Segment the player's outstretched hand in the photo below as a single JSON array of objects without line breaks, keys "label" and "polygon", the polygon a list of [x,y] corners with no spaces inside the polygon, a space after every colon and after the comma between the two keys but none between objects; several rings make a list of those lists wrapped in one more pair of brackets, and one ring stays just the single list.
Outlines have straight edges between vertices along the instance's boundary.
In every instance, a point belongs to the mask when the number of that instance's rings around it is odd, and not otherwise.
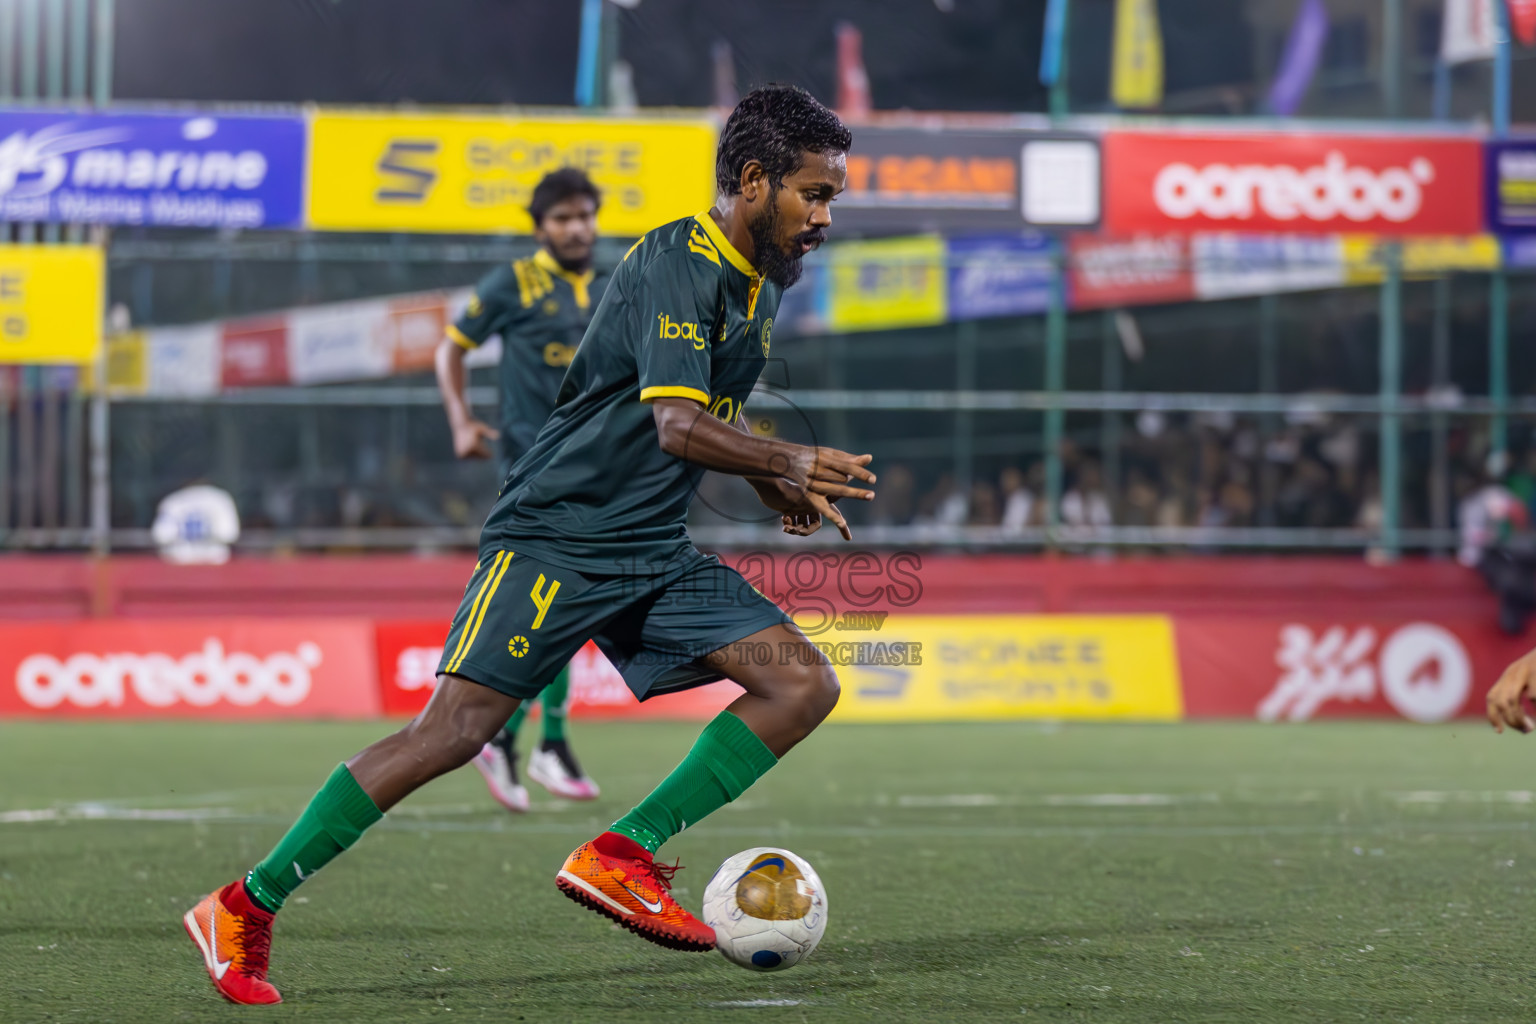
[{"label": "player's outstretched hand", "polygon": [[1536,681],[1536,649],[1512,663],[1490,690],[1487,696],[1487,714],[1490,722],[1498,733],[1502,733],[1506,725],[1523,733],[1531,733],[1536,727],[1524,704],[1525,699],[1530,696],[1533,685]]},{"label": "player's outstretched hand", "polygon": [[793,486],[803,492],[800,507],[785,511],[792,516],[814,516],[814,527],[808,517],[804,523],[785,522],[786,532],[807,535],[819,526],[821,519],[835,524],[844,540],[851,540],[851,532],[844,517],[834,504],[842,497],[868,501],[874,498],[874,492],[858,485],[854,481],[869,484],[876,482],[876,475],[867,468],[872,459],[870,454],[856,455],[829,447],[803,447],[796,450],[787,476]]},{"label": "player's outstretched hand", "polygon": [[833,499],[842,498],[854,498],[868,501],[874,498],[873,491],[853,485],[853,480],[871,484],[876,482],[876,475],[867,468],[873,459],[869,454],[855,455],[830,447],[807,448],[809,466],[805,468],[805,486],[807,491]]},{"label": "player's outstretched hand", "polygon": [[452,428],[453,445],[456,457],[463,459],[480,459],[491,458],[492,452],[489,443],[499,438],[499,432],[482,421],[470,418]]}]

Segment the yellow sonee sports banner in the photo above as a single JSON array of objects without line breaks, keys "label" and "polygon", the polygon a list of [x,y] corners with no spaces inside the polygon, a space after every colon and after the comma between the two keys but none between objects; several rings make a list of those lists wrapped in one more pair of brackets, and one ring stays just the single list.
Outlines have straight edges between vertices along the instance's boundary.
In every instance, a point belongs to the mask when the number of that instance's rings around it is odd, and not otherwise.
[{"label": "yellow sonee sports banner", "polygon": [[1015,615],[909,616],[849,613],[809,637],[836,667],[843,691],[833,718],[844,721],[926,721],[1006,719],[1125,719],[1175,722],[1183,716],[1182,694],[1171,620],[1163,616],[1019,616]]},{"label": "yellow sonee sports banner", "polygon": [[0,363],[91,364],[97,357],[101,346],[104,260],[100,247],[81,245],[0,245]]},{"label": "yellow sonee sports banner", "polygon": [[706,121],[559,119],[476,116],[412,116],[389,113],[321,112],[311,119],[308,222],[315,229],[493,233],[533,231],[526,207],[536,184],[547,173],[567,165],[585,169],[604,194],[598,223],[602,231],[633,237],[661,224],[706,209],[714,199],[715,128]]}]

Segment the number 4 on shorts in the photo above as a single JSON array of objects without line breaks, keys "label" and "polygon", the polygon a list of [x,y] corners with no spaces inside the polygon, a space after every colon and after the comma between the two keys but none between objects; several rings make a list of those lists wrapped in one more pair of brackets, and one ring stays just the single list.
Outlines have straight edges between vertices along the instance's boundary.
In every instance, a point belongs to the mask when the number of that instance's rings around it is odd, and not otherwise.
[{"label": "number 4 on shorts", "polygon": [[541,572],[531,591],[530,595],[538,611],[531,626],[532,631],[539,629],[561,585],[559,580],[549,581],[547,591],[545,591],[546,581],[546,576]]}]

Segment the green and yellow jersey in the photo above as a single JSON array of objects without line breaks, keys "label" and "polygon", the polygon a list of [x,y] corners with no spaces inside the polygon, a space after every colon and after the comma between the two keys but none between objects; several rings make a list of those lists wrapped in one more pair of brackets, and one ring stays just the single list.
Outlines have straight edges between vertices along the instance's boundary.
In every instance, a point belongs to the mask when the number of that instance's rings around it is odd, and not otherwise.
[{"label": "green and yellow jersey", "polygon": [[500,368],[500,444],[503,474],[529,448],[554,407],[560,384],[600,301],[610,274],[591,270],[578,274],[566,270],[543,248],[533,256],[496,268],[480,281],[465,314],[447,330],[454,342],[469,350],[499,334],[503,347]]},{"label": "green and yellow jersey", "polygon": [[622,260],[562,383],[555,407],[530,450],[518,461],[482,532],[481,551],[520,551],[547,563],[595,575],[659,573],[697,555],[685,530],[686,509],[705,470],[662,451],[649,401],[662,397],[692,397],[723,421],[734,422],[765,364],[782,288],[760,277],[706,213],[653,229]]}]

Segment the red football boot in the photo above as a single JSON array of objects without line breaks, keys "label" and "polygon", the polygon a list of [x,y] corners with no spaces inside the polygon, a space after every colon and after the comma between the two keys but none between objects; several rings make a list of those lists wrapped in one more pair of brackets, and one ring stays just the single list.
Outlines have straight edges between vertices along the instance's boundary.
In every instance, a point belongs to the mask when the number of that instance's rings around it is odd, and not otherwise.
[{"label": "red football boot", "polygon": [[[565,862],[557,877],[557,886],[571,899],[612,919],[639,936],[664,947],[689,951],[707,951],[715,948],[714,930],[685,911],[670,895],[671,877],[680,868],[655,864],[650,854],[626,837],[609,833],[577,848]],[[608,852],[597,849],[600,843]]]},{"label": "red football boot", "polygon": [[283,999],[277,989],[266,980],[274,915],[255,905],[248,896],[243,880],[236,880],[201,901],[184,915],[185,928],[201,952],[210,978],[218,993],[232,1003],[253,1005],[281,1003]]}]

